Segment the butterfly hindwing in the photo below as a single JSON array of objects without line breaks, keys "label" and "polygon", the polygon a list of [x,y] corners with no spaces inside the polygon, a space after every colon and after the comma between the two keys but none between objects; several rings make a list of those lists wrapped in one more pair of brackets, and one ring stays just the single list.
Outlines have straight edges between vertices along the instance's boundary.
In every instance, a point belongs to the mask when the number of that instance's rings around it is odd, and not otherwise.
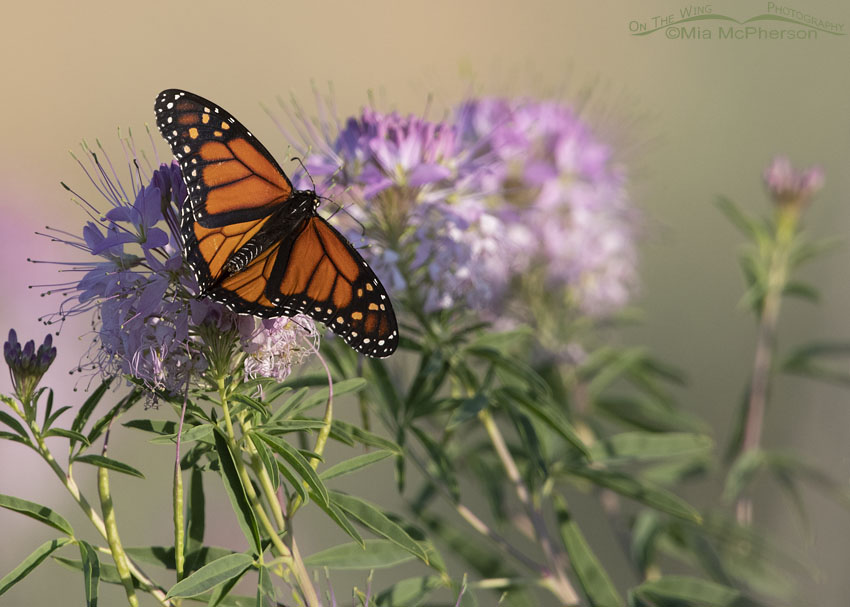
[{"label": "butterfly hindwing", "polygon": [[289,179],[265,147],[233,116],[212,102],[185,91],[170,89],[158,95],[155,106],[157,125],[179,162],[189,195],[182,208],[180,228],[185,256],[198,281],[202,295],[225,304],[235,312],[269,318],[304,313],[325,324],[357,351],[373,357],[387,357],[395,351],[399,341],[397,322],[387,293],[369,266],[346,239],[315,212],[319,202],[313,190],[294,191]]},{"label": "butterfly hindwing", "polygon": [[305,221],[287,254],[280,253],[269,280],[266,295],[271,302],[282,309],[284,314],[304,313],[325,324],[357,351],[375,357],[386,357],[394,352],[398,344],[398,331],[396,318],[387,293],[371,269],[352,245],[336,230],[317,214]]}]

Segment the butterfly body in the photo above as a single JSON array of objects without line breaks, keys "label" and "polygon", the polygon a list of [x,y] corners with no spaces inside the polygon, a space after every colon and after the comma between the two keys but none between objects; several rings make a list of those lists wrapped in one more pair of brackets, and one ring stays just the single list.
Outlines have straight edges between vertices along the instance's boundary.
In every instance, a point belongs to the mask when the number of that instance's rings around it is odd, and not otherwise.
[{"label": "butterfly body", "polygon": [[352,245],[317,212],[319,200],[314,190],[294,190],[289,179],[265,147],[234,117],[211,102],[188,92],[171,89],[159,94],[155,106],[157,125],[180,163],[189,199],[183,204],[180,227],[186,259],[198,281],[201,295],[223,303],[236,312],[268,318],[303,313],[327,325],[354,349],[372,357],[388,357],[398,346],[398,327],[389,297],[375,274]]}]

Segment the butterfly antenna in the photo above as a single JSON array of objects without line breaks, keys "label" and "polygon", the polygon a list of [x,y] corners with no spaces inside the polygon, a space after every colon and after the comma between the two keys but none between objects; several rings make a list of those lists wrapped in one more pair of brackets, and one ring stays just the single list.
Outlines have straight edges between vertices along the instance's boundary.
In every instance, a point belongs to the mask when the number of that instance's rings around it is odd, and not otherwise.
[{"label": "butterfly antenna", "polygon": [[311,175],[304,164],[300,157],[294,157],[293,160],[297,161],[301,165],[303,170],[310,180],[311,182],[313,192],[315,193],[316,189],[315,183]]}]

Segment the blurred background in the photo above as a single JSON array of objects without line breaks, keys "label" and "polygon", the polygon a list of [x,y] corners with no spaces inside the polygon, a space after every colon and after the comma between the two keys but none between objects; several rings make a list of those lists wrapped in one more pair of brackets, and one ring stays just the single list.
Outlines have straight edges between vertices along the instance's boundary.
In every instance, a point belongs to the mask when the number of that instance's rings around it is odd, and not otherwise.
[{"label": "blurred background", "polygon": [[[804,219],[810,235],[844,237],[850,228],[850,35],[819,34],[806,40],[720,40],[714,28],[711,39],[673,39],[663,31],[635,37],[636,28],[693,6],[680,0],[598,3],[536,0],[488,2],[362,0],[358,2],[144,2],[6,3],[0,49],[4,89],[0,149],[0,231],[4,284],[0,304],[0,333],[16,327],[20,339],[42,339],[46,330],[36,318],[57,309],[61,296],[42,297],[27,285],[62,282],[56,266],[27,264],[26,258],[69,261],[69,250],[33,233],[48,225],[79,233],[85,216],[59,184],[60,180],[85,193],[93,191],[68,151],[98,138],[121,168],[124,162],[116,131],[131,128],[140,147],[151,148],[145,126],[153,126],[153,98],[165,87],[185,88],[215,101],[237,116],[282,160],[288,152],[285,140],[261,107],[292,95],[312,110],[312,82],[323,92],[332,84],[340,116],[353,114],[373,96],[379,109],[423,113],[431,97],[431,118],[470,93],[559,98],[583,106],[588,120],[628,164],[634,198],[646,214],[638,305],[645,311],[644,323],[621,335],[625,342],[644,345],[687,372],[689,384],[679,395],[685,407],[709,421],[723,446],[751,366],[754,337],[753,319],[738,305],[744,286],[736,263],[741,237],[713,205],[719,194],[728,196],[753,214],[769,213],[760,173],[775,154],[787,154],[797,166],[822,165],[827,184]],[[850,590],[850,513],[814,492],[805,494],[811,520],[806,528],[769,484],[755,504],[760,523],[776,541],[812,564],[816,574],[800,578],[811,605],[846,605]],[[842,482],[850,478],[850,393],[837,387],[779,378],[763,439],[767,447],[797,449]],[[155,484],[169,488],[171,451],[146,445],[144,437],[124,430],[109,455],[140,466],[150,482],[114,477],[118,513],[127,546],[150,541],[151,521],[160,521],[157,542],[170,541],[170,492],[147,492]],[[816,337],[850,337],[850,242],[809,268],[808,277],[823,293],[819,306],[792,301],[785,309],[779,334],[780,346]],[[19,445],[1,441],[0,492],[50,505],[66,515],[75,508],[45,466]],[[3,606],[80,603],[83,595],[78,576],[51,562],[0,599]],[[67,323],[57,341],[59,357],[44,382],[57,389],[58,404],[80,405],[87,380],[68,375],[90,342],[86,318]],[[5,511],[0,512],[0,576],[53,534],[37,523]],[[850,30],[850,6],[840,1],[813,0],[788,6]],[[767,12],[769,2],[726,2],[695,5],[742,20]],[[633,584],[601,544],[598,554],[622,586]],[[704,489],[686,497],[699,506],[717,498],[718,492]],[[219,544],[240,544],[239,536],[209,528]],[[94,469],[77,471],[79,483],[94,491]],[[323,546],[303,529],[302,553]],[[161,160],[169,156],[157,133],[153,135]],[[77,529],[86,529],[83,517],[70,518]],[[392,493],[391,466],[386,467],[388,495]],[[0,390],[9,393],[9,380],[3,377]]]}]

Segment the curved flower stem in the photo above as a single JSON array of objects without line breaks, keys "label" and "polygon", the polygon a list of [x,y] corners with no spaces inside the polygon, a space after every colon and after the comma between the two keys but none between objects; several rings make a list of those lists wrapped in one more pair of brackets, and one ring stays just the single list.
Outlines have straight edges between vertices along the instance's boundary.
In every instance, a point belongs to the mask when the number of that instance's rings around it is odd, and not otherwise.
[{"label": "curved flower stem", "polygon": [[293,572],[297,581],[298,587],[304,595],[309,607],[322,607],[319,600],[303,561],[300,556],[296,557],[283,541],[265,511],[254,488],[241,454],[241,448],[235,436],[228,400],[227,391],[223,377],[218,377],[217,384],[226,427],[229,445],[233,453],[236,467],[251,506],[276,550]]},{"label": "curved flower stem", "polygon": [[184,422],[188,399],[189,383],[187,379],[185,393],[178,426],[175,453],[175,461],[173,485],[173,515],[174,537],[175,565],[176,581],[183,580],[185,559],[184,499],[183,488],[183,483],[180,465],[180,449]]},{"label": "curved flower stem", "polygon": [[[21,418],[25,420],[36,442],[36,450],[45,461],[93,525],[101,537],[108,540],[106,526],[101,518],[88,501],[81,493],[79,488],[72,476],[70,470],[66,473],[55,459],[45,443],[40,429],[34,420],[27,419],[14,401],[5,397],[2,400],[11,407]],[[166,592],[161,588],[130,560],[128,559],[127,563],[130,571],[143,588],[155,598],[163,607],[170,607],[174,603],[166,597]]]},{"label": "curved flower stem", "polygon": [[[98,471],[98,488],[109,547],[119,576],[125,589],[129,604],[134,607],[138,607],[139,603],[134,587],[129,567],[129,560],[123,548],[118,531],[113,501],[112,501],[107,467],[99,466]],[[110,430],[107,429],[101,455],[106,456]]]},{"label": "curved flower stem", "polygon": [[[318,455],[322,455],[332,428],[333,414],[333,380],[331,372],[326,362],[312,342],[305,340],[316,355],[326,372],[328,382],[329,394],[323,419],[323,425],[318,434],[314,450]],[[290,519],[303,503],[300,496],[296,496],[288,509]],[[319,460],[314,458],[309,463],[315,471],[318,466]]]},{"label": "curved flower stem", "polygon": [[516,464],[493,417],[487,408],[477,413],[509,478],[514,485],[517,496],[526,509],[539,543],[549,565],[550,572],[543,573],[549,578],[549,587],[565,605],[575,605],[579,604],[579,598],[562,567],[563,555],[559,555],[547,529],[541,513],[532,501],[531,496],[523,481]]},{"label": "curved flower stem", "polygon": [[[775,338],[783,292],[787,283],[789,271],[789,256],[799,217],[798,207],[786,206],[779,209],[777,216],[776,237],[768,269],[767,282],[760,312],[758,330],[746,419],[740,451],[742,455],[759,448],[765,412],[773,358],[775,347]],[[741,497],[736,504],[736,516],[739,523],[745,525],[752,524],[752,503],[750,497]]]}]

